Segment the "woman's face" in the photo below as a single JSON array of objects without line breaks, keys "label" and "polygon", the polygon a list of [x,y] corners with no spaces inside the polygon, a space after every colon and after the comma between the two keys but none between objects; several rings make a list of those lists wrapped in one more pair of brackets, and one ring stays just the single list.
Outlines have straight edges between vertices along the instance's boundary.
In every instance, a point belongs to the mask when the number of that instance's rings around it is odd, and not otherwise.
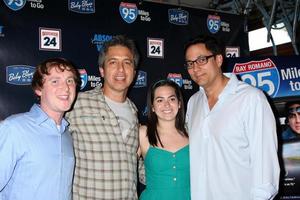
[{"label": "woman's face", "polygon": [[169,86],[161,86],[155,89],[153,101],[152,110],[157,116],[158,120],[171,121],[175,121],[176,117],[177,114],[180,107],[180,103],[173,87]]}]

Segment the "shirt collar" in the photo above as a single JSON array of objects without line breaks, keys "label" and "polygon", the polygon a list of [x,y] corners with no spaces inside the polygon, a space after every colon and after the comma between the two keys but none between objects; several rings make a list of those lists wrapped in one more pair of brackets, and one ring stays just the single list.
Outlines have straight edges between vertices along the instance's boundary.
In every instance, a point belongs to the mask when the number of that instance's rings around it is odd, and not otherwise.
[{"label": "shirt collar", "polygon": [[[29,114],[29,116],[33,118],[33,120],[35,120],[37,124],[41,124],[49,120],[52,120],[55,124],[54,120],[49,117],[40,107],[40,105],[36,104],[34,104],[31,108]],[[69,125],[69,124],[63,117],[61,124],[61,130],[65,131],[65,127]]]},{"label": "shirt collar", "polygon": [[235,94],[237,91],[239,81],[237,77],[234,73],[224,73],[225,76],[229,78],[229,80],[227,84],[221,94],[221,95],[226,94]]},{"label": "shirt collar", "polygon": [[[223,73],[225,76],[229,78],[229,80],[225,87],[219,96],[220,97],[227,94],[234,94],[236,93],[239,81],[237,78],[235,74],[231,73]],[[205,94],[205,92],[204,88],[200,86],[199,89],[201,93]]]},{"label": "shirt collar", "polygon": [[[97,95],[98,96],[100,101],[106,104],[107,104],[105,98],[105,94],[104,96],[103,90],[100,86],[96,86],[98,87],[95,87],[93,91],[95,95]],[[133,111],[136,112],[138,111],[136,107],[132,101],[127,97],[126,96],[126,101],[130,106]]]}]

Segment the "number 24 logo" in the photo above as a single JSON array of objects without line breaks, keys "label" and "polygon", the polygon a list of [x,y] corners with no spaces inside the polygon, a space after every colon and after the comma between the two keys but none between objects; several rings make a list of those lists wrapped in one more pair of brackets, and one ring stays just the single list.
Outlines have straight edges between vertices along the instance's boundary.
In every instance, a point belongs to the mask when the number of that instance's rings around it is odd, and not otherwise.
[{"label": "number 24 logo", "polygon": [[43,41],[44,39],[44,46],[56,46],[57,45],[56,38],[54,37],[52,38],[48,37],[44,37]]},{"label": "number 24 logo", "polygon": [[151,48],[151,54],[160,54],[161,53],[160,46],[153,46],[149,47]]}]

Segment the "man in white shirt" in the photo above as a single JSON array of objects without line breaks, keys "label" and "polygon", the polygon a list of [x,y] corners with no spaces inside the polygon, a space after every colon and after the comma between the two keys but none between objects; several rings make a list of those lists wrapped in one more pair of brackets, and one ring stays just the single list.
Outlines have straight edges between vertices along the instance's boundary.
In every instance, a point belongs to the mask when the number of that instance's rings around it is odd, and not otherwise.
[{"label": "man in white shirt", "polygon": [[216,39],[210,36],[200,36],[188,42],[185,48],[185,57],[187,70],[191,77],[200,87],[199,91],[194,94],[189,100],[187,110],[187,120],[190,142],[191,196],[193,200],[262,200],[273,199],[278,190],[279,176],[280,171],[277,154],[277,139],[275,119],[269,104],[263,92],[243,82],[239,81],[234,74],[228,76],[223,74],[221,67],[223,63],[223,47]]}]

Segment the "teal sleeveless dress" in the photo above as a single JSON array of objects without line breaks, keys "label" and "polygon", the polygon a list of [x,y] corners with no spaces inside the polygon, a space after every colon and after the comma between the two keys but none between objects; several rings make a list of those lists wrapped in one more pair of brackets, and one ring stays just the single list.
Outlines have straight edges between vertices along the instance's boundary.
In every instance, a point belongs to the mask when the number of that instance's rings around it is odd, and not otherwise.
[{"label": "teal sleeveless dress", "polygon": [[146,189],[142,193],[139,200],[190,200],[190,179],[189,156],[189,145],[187,145],[174,153],[163,149],[150,146],[144,160],[146,176]]}]

